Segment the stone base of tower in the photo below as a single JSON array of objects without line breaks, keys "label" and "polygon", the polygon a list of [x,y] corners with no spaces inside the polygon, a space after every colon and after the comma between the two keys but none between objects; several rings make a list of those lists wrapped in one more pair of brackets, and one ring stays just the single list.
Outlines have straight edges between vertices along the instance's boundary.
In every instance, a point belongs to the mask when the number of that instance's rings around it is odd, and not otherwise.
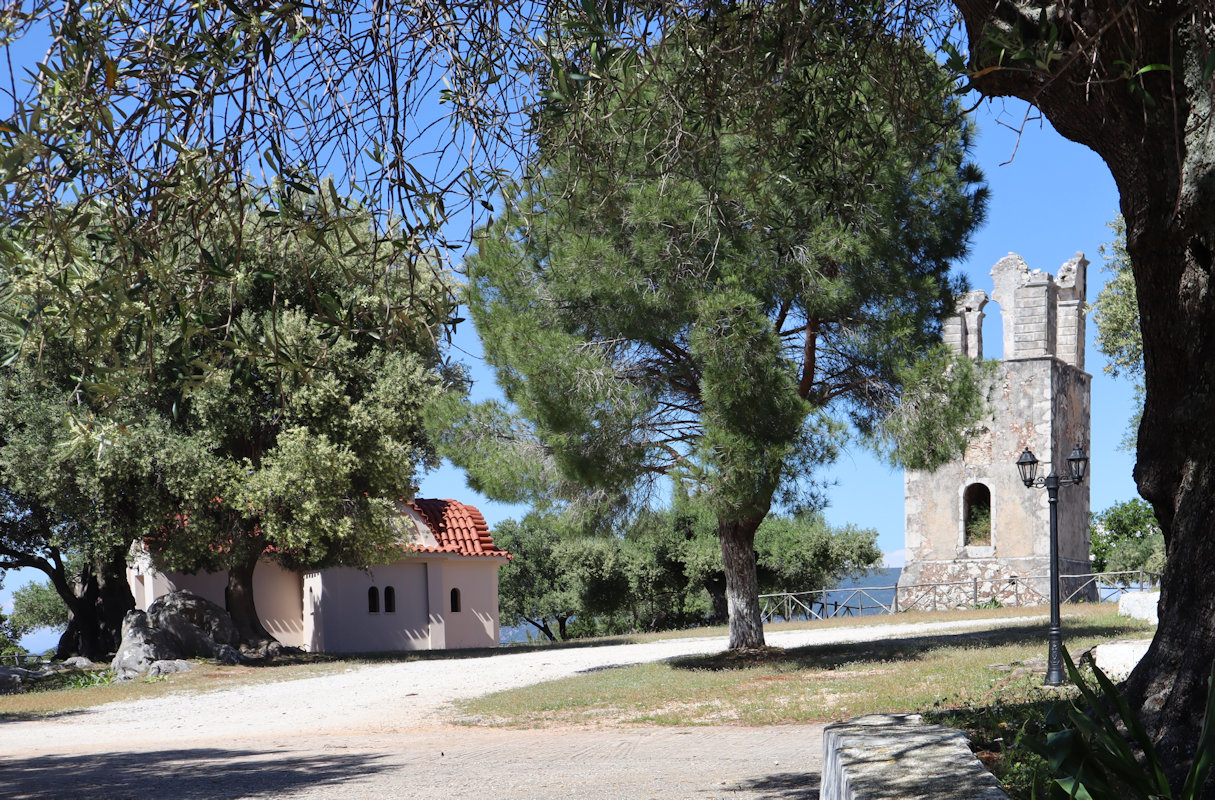
[{"label": "stone base of tower", "polygon": [[[989,559],[970,558],[947,561],[920,561],[906,564],[900,576],[896,596],[897,610],[944,610],[997,604],[1004,607],[1033,606],[1049,604],[1049,559],[1044,557]],[[1087,562],[1060,560],[1062,599],[1092,602],[1097,600],[1097,590],[1091,579],[1091,569]]]}]

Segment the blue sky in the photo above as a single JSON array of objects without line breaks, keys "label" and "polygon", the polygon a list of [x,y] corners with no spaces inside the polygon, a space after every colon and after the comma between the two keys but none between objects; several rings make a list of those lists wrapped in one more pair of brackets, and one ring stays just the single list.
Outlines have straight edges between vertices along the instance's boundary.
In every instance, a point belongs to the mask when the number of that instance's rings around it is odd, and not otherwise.
[{"label": "blue sky", "polygon": [[[1092,303],[1105,280],[1098,248],[1112,237],[1107,224],[1118,212],[1117,192],[1107,168],[1092,151],[1062,138],[1043,120],[1030,120],[1018,135],[1027,111],[1022,102],[998,100],[984,103],[974,112],[979,131],[974,158],[985,174],[991,191],[987,222],[974,238],[969,259],[957,267],[970,278],[973,288],[991,291],[990,268],[1009,251],[1019,253],[1032,268],[1052,272],[1079,251],[1090,259],[1087,299]],[[835,525],[849,523],[878,530],[880,549],[900,564],[904,527],[902,472],[886,466],[866,451],[855,449],[845,453],[828,473],[834,484],[828,492],[827,518]],[[1133,455],[1117,449],[1135,405],[1131,385],[1103,374],[1104,359],[1094,348],[1095,326],[1090,318],[1087,328],[1088,346],[1086,365],[1093,378],[1092,391],[1091,494],[1093,511],[1136,496],[1132,477]],[[528,509],[491,502],[468,489],[462,472],[447,465],[421,479],[420,496],[458,499],[479,506],[492,526],[504,518],[521,516]],[[456,337],[457,357],[469,363],[479,383],[473,390],[474,400],[497,394],[488,371],[476,360],[480,350],[472,327],[465,325]],[[997,306],[989,305],[984,332],[985,357],[1000,357],[1001,331]],[[11,610],[11,590],[40,577],[40,573],[25,570],[6,574],[0,594],[0,609]],[[54,645],[55,637],[42,632],[26,639],[26,646],[37,651]]]}]

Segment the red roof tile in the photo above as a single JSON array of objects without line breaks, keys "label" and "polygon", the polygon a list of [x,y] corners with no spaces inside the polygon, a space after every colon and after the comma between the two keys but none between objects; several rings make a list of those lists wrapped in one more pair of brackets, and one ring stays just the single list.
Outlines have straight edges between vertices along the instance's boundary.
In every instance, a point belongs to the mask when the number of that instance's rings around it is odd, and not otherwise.
[{"label": "red roof tile", "polygon": [[423,518],[434,535],[437,546],[412,545],[409,549],[422,553],[452,553],[468,556],[513,557],[510,553],[497,547],[491,538],[488,526],[479,510],[472,506],[448,499],[444,500],[416,498],[408,504]]}]

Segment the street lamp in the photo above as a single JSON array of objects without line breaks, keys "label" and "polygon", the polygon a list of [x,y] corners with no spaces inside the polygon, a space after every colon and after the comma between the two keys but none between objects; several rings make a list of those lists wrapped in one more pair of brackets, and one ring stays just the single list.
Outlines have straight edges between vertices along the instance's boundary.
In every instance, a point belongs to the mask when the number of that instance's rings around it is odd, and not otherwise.
[{"label": "street lamp", "polygon": [[1050,532],[1050,621],[1047,670],[1044,683],[1053,687],[1064,683],[1064,674],[1061,651],[1061,636],[1059,602],[1059,565],[1057,508],[1059,487],[1063,485],[1076,485],[1082,483],[1086,474],[1089,458],[1081,446],[1077,443],[1068,458],[1068,474],[1060,476],[1053,469],[1049,475],[1042,477],[1037,476],[1038,461],[1032,452],[1026,447],[1016,463],[1021,479],[1026,487],[1046,488],[1048,492]]}]

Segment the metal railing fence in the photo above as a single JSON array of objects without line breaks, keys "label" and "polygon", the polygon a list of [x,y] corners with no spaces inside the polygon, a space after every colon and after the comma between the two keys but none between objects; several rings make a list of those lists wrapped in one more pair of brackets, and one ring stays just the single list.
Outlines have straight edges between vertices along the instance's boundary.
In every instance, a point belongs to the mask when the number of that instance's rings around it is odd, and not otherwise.
[{"label": "metal railing fence", "polygon": [[[878,614],[892,614],[911,609],[934,610],[963,607],[1044,605],[1049,602],[1049,575],[1030,575],[894,586],[864,587],[776,593],[760,595],[761,614],[764,621],[811,619]],[[1159,585],[1160,575],[1145,570],[1124,572],[1060,575],[1060,582],[1066,588],[1061,595],[1061,602],[1083,601],[1094,595],[1099,602],[1110,602],[1129,591],[1146,591]]]}]

